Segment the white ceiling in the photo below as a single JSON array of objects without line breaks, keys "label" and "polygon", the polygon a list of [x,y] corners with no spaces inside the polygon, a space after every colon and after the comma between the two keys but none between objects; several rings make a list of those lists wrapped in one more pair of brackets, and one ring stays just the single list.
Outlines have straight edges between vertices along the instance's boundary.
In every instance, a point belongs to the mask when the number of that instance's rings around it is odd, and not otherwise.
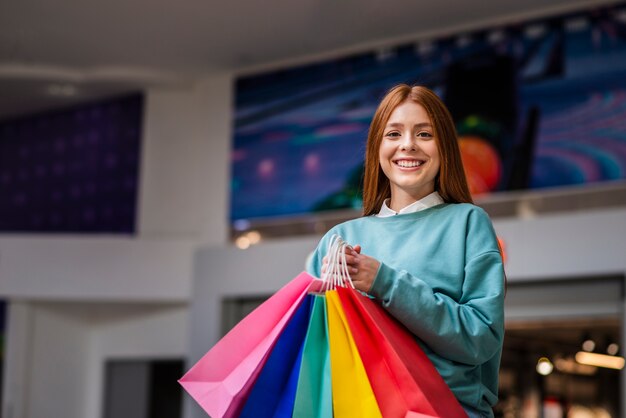
[{"label": "white ceiling", "polygon": [[[214,1],[118,0],[101,1],[87,0],[0,0],[0,119],[156,85],[188,85],[198,78],[217,71],[244,71],[281,62],[291,62],[346,51],[357,51],[381,45],[478,28],[495,23],[509,23],[526,18],[615,2],[602,1],[540,0],[438,0],[434,1],[406,0],[247,0]],[[51,96],[48,91],[54,83],[69,83],[75,91],[67,97]]]}]

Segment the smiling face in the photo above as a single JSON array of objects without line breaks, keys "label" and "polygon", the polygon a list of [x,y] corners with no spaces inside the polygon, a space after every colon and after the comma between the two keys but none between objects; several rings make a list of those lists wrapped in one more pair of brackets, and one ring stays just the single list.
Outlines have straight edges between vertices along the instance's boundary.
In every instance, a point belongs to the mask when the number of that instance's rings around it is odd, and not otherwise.
[{"label": "smiling face", "polygon": [[[392,209],[400,209],[436,190],[445,203],[472,203],[463,168],[454,122],[446,106],[433,91],[423,86],[410,86],[406,84],[398,84],[390,89],[380,102],[374,114],[367,137],[363,182],[363,215],[368,216],[377,214],[385,200],[391,197],[390,205]],[[403,150],[399,144],[403,141],[410,146]],[[399,163],[393,160],[406,160]]]},{"label": "smiling face", "polygon": [[389,205],[392,209],[397,211],[435,191],[435,181],[440,168],[440,158],[437,142],[434,136],[434,128],[424,107],[408,99],[394,109],[385,127],[379,150],[379,160],[381,169],[389,180],[391,192],[391,200]]}]

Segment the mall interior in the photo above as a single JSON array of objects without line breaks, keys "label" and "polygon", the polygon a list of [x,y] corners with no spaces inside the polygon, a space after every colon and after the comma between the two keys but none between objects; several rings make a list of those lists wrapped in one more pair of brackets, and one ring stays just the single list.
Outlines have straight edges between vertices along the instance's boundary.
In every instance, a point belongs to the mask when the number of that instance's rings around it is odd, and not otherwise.
[{"label": "mall interior", "polygon": [[207,415],[176,381],[246,315],[301,272],[322,235],[335,224],[361,216],[360,181],[368,123],[384,92],[397,83],[425,84],[446,102],[455,120],[468,181],[476,204],[488,212],[503,250],[507,280],[504,345],[495,418],[601,418],[626,416],[624,359],[626,312],[626,8],[624,2],[540,0],[462,2],[356,1],[330,3],[317,0],[175,4],[161,0],[88,4],[72,0],[58,4],[36,1],[0,5],[0,418],[199,418]]}]

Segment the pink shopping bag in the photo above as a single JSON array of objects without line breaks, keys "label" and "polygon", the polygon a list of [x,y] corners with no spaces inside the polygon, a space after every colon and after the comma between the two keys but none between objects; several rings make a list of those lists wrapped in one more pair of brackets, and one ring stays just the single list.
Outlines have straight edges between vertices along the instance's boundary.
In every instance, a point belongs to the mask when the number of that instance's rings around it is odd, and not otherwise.
[{"label": "pink shopping bag", "polygon": [[179,381],[184,388],[212,418],[233,417],[238,415],[271,349],[282,331],[306,295],[315,279],[304,271],[291,281],[241,321],[195,364]]}]

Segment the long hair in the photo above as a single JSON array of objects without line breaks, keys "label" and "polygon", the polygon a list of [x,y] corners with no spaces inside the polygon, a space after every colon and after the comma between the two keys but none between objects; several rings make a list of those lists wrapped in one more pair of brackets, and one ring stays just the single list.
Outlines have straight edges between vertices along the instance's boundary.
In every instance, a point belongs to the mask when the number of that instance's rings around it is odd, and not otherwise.
[{"label": "long hair", "polygon": [[379,158],[379,151],[385,127],[392,113],[398,106],[406,101],[411,101],[424,107],[429,117],[434,130],[434,136],[438,149],[440,160],[440,169],[435,181],[435,189],[446,203],[473,203],[463,168],[454,122],[447,108],[435,93],[426,87],[401,84],[389,90],[379,105],[371,122],[367,140],[365,162],[365,168],[363,186],[363,215],[367,216],[377,213],[385,200],[391,196],[391,190],[389,181],[380,167]]}]

